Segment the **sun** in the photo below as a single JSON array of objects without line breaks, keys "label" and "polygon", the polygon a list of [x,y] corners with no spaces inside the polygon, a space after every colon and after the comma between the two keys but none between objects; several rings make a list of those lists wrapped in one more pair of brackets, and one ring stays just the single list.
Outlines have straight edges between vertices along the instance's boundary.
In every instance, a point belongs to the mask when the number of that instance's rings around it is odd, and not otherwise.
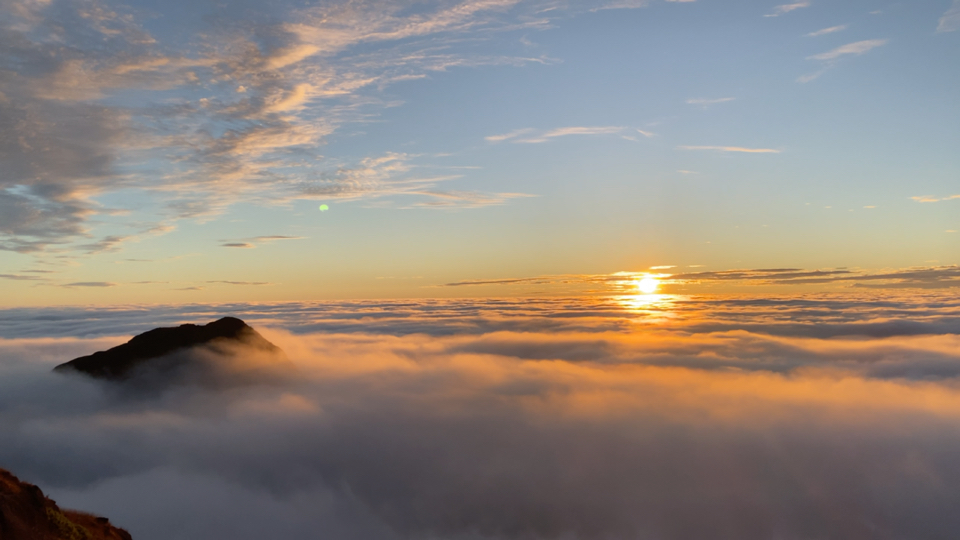
[{"label": "sun", "polygon": [[659,286],[659,281],[655,278],[651,277],[646,277],[636,282],[637,289],[644,294],[650,294],[655,293]]}]

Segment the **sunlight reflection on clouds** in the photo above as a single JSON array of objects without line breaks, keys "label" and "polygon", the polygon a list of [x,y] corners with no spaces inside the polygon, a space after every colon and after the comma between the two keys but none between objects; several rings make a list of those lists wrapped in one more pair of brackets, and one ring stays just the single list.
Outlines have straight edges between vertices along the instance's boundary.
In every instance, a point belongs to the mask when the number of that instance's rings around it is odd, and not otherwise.
[{"label": "sunlight reflection on clouds", "polygon": [[[107,514],[141,539],[232,537],[251,540],[275,530],[294,538],[326,534],[341,538],[702,538],[761,540],[772,538],[942,537],[960,525],[951,508],[959,504],[960,398],[960,299],[934,296],[662,297],[634,306],[625,298],[344,302],[139,308],[4,310],[0,316],[7,333],[34,334],[0,338],[0,431],[16,435],[0,445],[0,464],[43,486],[62,504]],[[182,386],[151,396],[122,395],[85,380],[50,374],[53,364],[119,343],[146,325],[197,322],[227,314],[241,315],[287,352],[303,373],[297,381],[213,392]]]}]

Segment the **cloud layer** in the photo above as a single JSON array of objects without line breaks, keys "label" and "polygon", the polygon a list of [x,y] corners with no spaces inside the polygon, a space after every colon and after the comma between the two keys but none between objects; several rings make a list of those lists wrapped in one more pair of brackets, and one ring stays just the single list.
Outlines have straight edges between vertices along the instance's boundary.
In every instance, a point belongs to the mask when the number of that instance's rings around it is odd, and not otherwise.
[{"label": "cloud layer", "polygon": [[[953,457],[959,449],[960,306],[954,296],[872,296],[694,299],[635,305],[619,300],[474,301],[193,307],[145,312],[32,311],[35,337],[0,340],[0,430],[11,435],[0,446],[0,463],[47,490],[61,503],[106,514],[140,539],[333,535],[339,538],[701,538],[740,539],[835,537],[935,538],[947,536],[960,525],[951,509],[960,503],[960,468]],[[247,309],[267,338],[281,346],[303,373],[294,383],[216,391],[185,387],[136,398],[86,380],[49,374],[53,364],[116,344],[124,337],[39,337],[118,331],[112,321],[143,324],[165,318],[198,321]],[[863,339],[868,325],[886,325],[885,337]]]}]

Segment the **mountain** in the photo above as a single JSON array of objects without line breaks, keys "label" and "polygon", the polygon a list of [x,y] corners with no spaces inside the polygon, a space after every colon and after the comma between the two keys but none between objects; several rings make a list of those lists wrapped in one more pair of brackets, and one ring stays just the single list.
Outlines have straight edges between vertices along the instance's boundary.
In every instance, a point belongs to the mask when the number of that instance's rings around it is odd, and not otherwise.
[{"label": "mountain", "polygon": [[0,540],[132,540],[128,532],[112,525],[107,518],[94,516],[86,513],[60,509],[55,502],[45,496],[37,486],[23,482],[4,469],[0,469]]},{"label": "mountain", "polygon": [[135,379],[196,381],[205,382],[230,380],[267,378],[295,369],[282,350],[264,338],[242,320],[232,317],[225,317],[205,325],[184,324],[177,327],[157,328],[138,335],[122,345],[69,361],[54,368],[55,372],[78,372],[95,378],[116,381]]}]

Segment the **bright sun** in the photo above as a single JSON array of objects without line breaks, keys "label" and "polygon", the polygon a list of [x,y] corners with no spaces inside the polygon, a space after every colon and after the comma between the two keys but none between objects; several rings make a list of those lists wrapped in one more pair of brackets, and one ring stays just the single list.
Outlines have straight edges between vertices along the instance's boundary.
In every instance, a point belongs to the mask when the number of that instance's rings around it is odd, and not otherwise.
[{"label": "bright sun", "polygon": [[637,288],[641,293],[648,294],[654,293],[658,289],[659,283],[657,279],[651,277],[647,277],[642,279],[637,282]]}]

